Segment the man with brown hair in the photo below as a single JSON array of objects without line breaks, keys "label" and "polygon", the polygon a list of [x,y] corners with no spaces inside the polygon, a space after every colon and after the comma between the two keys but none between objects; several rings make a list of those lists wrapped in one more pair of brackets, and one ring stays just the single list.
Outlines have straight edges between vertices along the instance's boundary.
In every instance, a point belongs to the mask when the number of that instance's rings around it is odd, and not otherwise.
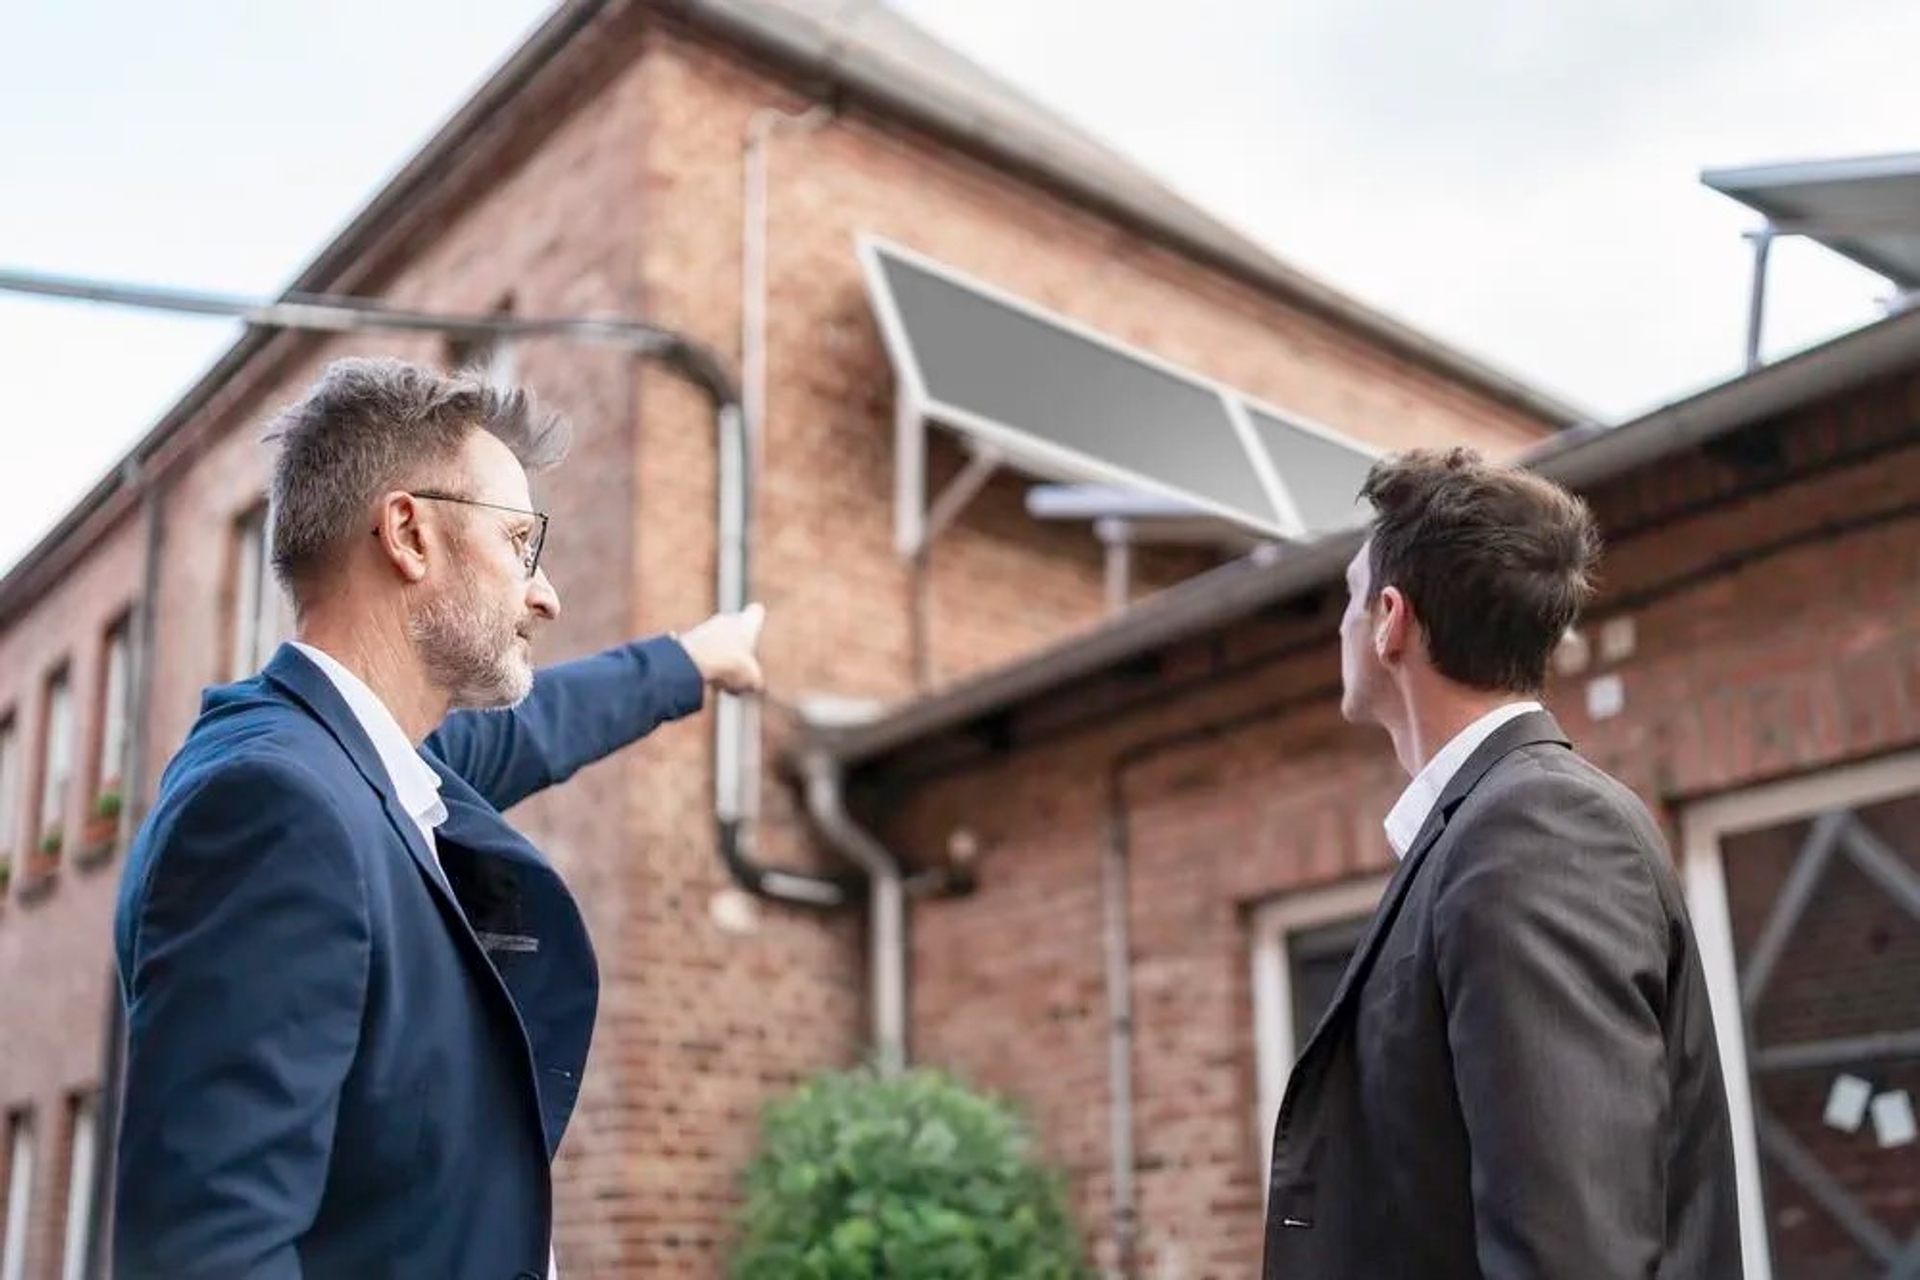
[{"label": "man with brown hair", "polygon": [[1351,562],[1341,636],[1344,716],[1385,729],[1411,782],[1384,822],[1400,865],[1288,1084],[1275,1135],[1265,1242],[1267,1280],[1737,1280],[1741,1272],[1730,1131],[1703,973],[1670,857],[1655,823],[1628,789],[1581,758],[1539,701],[1551,652],[1587,602],[1600,547],[1596,524],[1581,500],[1537,476],[1459,450],[1412,453],[1378,463],[1361,491],[1376,511],[1369,538]]}]

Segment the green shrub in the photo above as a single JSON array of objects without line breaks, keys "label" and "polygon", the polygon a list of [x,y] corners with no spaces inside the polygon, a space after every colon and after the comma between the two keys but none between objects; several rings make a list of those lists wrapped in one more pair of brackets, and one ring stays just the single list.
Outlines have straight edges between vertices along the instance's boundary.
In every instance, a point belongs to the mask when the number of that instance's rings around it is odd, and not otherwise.
[{"label": "green shrub", "polygon": [[767,1109],[762,1150],[748,1170],[743,1238],[734,1262],[734,1280],[1082,1280],[1092,1274],[1084,1263],[1080,1236],[1069,1217],[1062,1180],[1037,1160],[1029,1133],[1004,1105],[965,1088],[941,1072],[921,1069],[886,1077],[866,1069],[822,1075]]}]

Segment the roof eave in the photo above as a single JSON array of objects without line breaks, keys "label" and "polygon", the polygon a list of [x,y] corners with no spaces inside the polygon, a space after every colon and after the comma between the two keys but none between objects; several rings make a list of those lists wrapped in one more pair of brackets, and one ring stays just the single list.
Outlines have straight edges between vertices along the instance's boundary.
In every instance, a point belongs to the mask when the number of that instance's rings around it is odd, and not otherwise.
[{"label": "roof eave", "polygon": [[[497,116],[531,80],[607,8],[610,0],[566,0],[525,39],[295,277],[283,294],[349,292],[356,269],[366,270],[371,249],[389,232],[397,218],[459,155],[466,143]],[[85,547],[75,544],[75,535],[101,518],[115,498],[144,476],[153,457],[281,333],[249,326],[113,467],[0,578],[0,626],[5,626],[41,593],[50,578]]]},{"label": "roof eave", "polygon": [[[865,767],[951,729],[1014,709],[1051,689],[1337,582],[1365,534],[1354,532],[1321,539],[1263,566],[1240,560],[1163,592],[1093,631],[1073,636],[1025,659],[901,706],[865,724],[810,730],[796,749],[830,754],[846,769]],[[1520,462],[1563,485],[1579,489],[1612,479],[1755,422],[1850,389],[1920,359],[1920,309],[1891,317],[1697,393],[1613,428],[1589,426],[1544,441]]]},{"label": "roof eave", "polygon": [[[1193,209],[1176,217],[1117,198],[1069,161],[1002,129],[989,128],[939,95],[881,69],[844,62],[830,37],[813,40],[718,0],[634,0],[645,7],[711,27],[736,41],[873,100],[892,115],[967,142],[1047,178],[1078,200],[1153,239],[1337,322],[1559,430],[1588,421],[1580,411],[1363,304],[1289,265]],[[627,0],[564,0],[292,280],[285,293],[347,292],[376,268],[379,246],[392,237],[441,174],[463,162],[463,151],[533,79],[598,20],[613,20],[635,6]],[[283,334],[249,327],[100,481],[0,578],[0,626],[6,626],[87,544],[75,536],[90,525],[111,524],[108,507],[235,376]]]},{"label": "roof eave", "polygon": [[915,82],[898,75],[880,60],[857,61],[827,31],[767,20],[751,7],[722,0],[654,0],[655,6],[734,43],[749,47],[880,107],[888,114],[966,143],[1046,178],[1080,202],[1146,236],[1378,342],[1425,366],[1560,431],[1590,420],[1589,414],[1364,303],[1279,259],[1274,254],[1176,197],[1177,210],[1153,209],[1096,180],[1081,164],[967,111],[938,85]]}]

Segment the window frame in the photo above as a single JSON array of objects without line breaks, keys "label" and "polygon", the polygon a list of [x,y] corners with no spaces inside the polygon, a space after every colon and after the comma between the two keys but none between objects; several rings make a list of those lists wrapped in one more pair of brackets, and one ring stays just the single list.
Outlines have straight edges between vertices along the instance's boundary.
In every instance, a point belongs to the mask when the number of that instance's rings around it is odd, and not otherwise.
[{"label": "window frame", "polygon": [[226,661],[220,677],[229,682],[247,679],[258,673],[290,630],[288,609],[272,568],[269,508],[265,501],[257,501],[234,516],[229,527],[229,608]]},{"label": "window frame", "polygon": [[[133,614],[130,608],[121,612],[104,630],[101,646],[101,665],[97,680],[98,694],[91,802],[95,802],[110,789],[119,793],[124,808],[125,777],[133,728],[134,643],[133,638]],[[90,802],[89,817],[94,814]]]},{"label": "window frame", "polygon": [[[42,683],[38,781],[32,832],[32,850],[56,861],[63,857],[74,834],[65,827],[73,801],[72,791],[77,779],[73,662],[65,658],[49,670]],[[58,833],[61,848],[49,856],[44,853],[47,841]],[[60,757],[65,756],[63,768],[55,769]]]},{"label": "window frame", "polygon": [[30,1108],[22,1107],[8,1112],[6,1179],[4,1223],[0,1223],[0,1280],[26,1280],[35,1160],[33,1115]]},{"label": "window frame", "polygon": [[61,1260],[61,1280],[86,1280],[91,1220],[99,1155],[99,1094],[93,1091],[81,1091],[70,1095],[68,1109],[67,1194]]},{"label": "window frame", "polygon": [[[8,880],[27,850],[14,845],[25,826],[26,813],[22,747],[17,710],[11,706],[0,712],[0,863],[6,864]],[[0,902],[7,897],[6,886],[0,883]]]},{"label": "window frame", "polygon": [[1876,759],[1743,788],[1684,805],[1678,813],[1681,836],[1681,872],[1689,916],[1704,972],[1726,1094],[1735,1159],[1737,1201],[1747,1280],[1770,1280],[1773,1270],[1761,1156],[1757,1137],[1746,1028],[1722,844],[1724,838],[1814,816],[1827,809],[1862,807],[1920,792],[1920,752],[1906,751]]},{"label": "window frame", "polygon": [[1296,1044],[1289,941],[1292,936],[1372,916],[1392,876],[1390,872],[1372,873],[1321,886],[1301,889],[1267,900],[1254,909],[1250,922],[1256,1082],[1256,1145],[1263,1170],[1270,1166],[1274,1128],[1290,1072],[1303,1045]]}]

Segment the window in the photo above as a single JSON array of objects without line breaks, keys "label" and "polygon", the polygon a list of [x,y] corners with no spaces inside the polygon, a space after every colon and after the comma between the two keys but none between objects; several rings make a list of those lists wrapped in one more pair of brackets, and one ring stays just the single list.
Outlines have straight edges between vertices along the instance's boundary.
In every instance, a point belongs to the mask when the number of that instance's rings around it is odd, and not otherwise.
[{"label": "window", "polygon": [[61,846],[74,765],[73,720],[69,671],[63,667],[48,679],[44,714],[44,749],[37,835],[41,852],[57,857]]},{"label": "window", "polygon": [[1334,994],[1354,948],[1365,931],[1388,879],[1377,876],[1286,896],[1262,907],[1254,918],[1253,965],[1258,1093],[1258,1148],[1264,1160],[1270,1158],[1272,1134],[1289,1074],[1299,1053]]},{"label": "window", "polygon": [[1295,1057],[1304,1046],[1320,1018],[1331,1003],[1354,950],[1365,931],[1371,915],[1344,918],[1330,924],[1299,929],[1288,934],[1286,949],[1287,974],[1292,1018],[1291,1034]]},{"label": "window", "polygon": [[96,796],[120,796],[130,723],[131,667],[131,617],[124,615],[107,631],[102,681],[99,755],[96,767]]},{"label": "window", "polygon": [[1912,1191],[1920,1140],[1913,1123],[1914,1099],[1920,1096],[1920,837],[1920,754],[1906,753],[1718,795],[1682,812],[1684,880],[1723,1068],[1732,1133],[1745,1265],[1749,1280],[1809,1276],[1890,1276],[1911,1274]]},{"label": "window", "polygon": [[233,625],[228,678],[236,681],[254,675],[263,667],[279,643],[291,633],[290,620],[283,596],[272,570],[267,506],[261,504],[240,518],[235,525],[235,572],[233,597]]},{"label": "window", "polygon": [[12,1113],[9,1122],[9,1157],[7,1169],[8,1186],[4,1242],[0,1247],[0,1280],[24,1280],[28,1221],[33,1170],[32,1130],[29,1114],[23,1110]]},{"label": "window", "polygon": [[70,1147],[68,1169],[68,1193],[62,1261],[62,1280],[85,1280],[90,1219],[92,1210],[97,1146],[96,1100],[91,1094],[73,1096],[70,1113]]},{"label": "window", "polygon": [[[19,753],[15,718],[9,713],[0,719],[0,881],[10,875],[13,855],[16,849],[15,841],[19,838],[20,811],[19,806]],[[5,898],[5,884],[0,882],[0,900]]]}]

